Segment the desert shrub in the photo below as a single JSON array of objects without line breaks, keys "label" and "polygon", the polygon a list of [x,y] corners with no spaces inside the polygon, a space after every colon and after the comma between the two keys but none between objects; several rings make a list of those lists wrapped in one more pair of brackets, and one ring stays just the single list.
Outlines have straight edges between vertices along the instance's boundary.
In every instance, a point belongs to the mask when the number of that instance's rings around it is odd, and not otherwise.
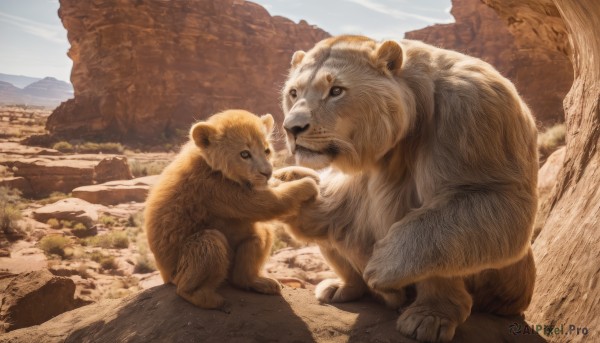
[{"label": "desert shrub", "polygon": [[100,264],[100,266],[104,269],[115,269],[118,267],[116,262],[114,256],[105,254],[99,251],[93,251],[89,256],[90,259]]},{"label": "desert shrub", "polygon": [[144,216],[143,211],[140,211],[136,213],[129,216],[128,221],[128,226],[133,227],[142,228],[144,223]]},{"label": "desert shrub", "polygon": [[153,271],[157,270],[155,265],[153,261],[148,257],[148,254],[139,254],[136,260],[136,263],[134,267],[134,273],[144,274],[153,272]]},{"label": "desert shrub", "polygon": [[44,251],[47,254],[53,254],[58,255],[65,258],[65,248],[69,246],[70,240],[64,236],[58,235],[50,235],[44,237],[40,240],[39,245],[40,249]]},{"label": "desert shrub", "polygon": [[71,143],[64,141],[60,141],[56,143],[51,147],[54,149],[64,153],[71,153],[75,151],[75,149]]},{"label": "desert shrub", "polygon": [[101,216],[98,221],[100,223],[107,227],[113,227],[117,225],[118,223],[118,219],[112,216]]},{"label": "desert shrub", "polygon": [[49,220],[45,223],[47,224],[53,229],[59,229],[61,226],[59,221],[55,218],[50,218],[52,219],[47,219]]},{"label": "desert shrub", "polygon": [[126,233],[124,232],[113,232],[112,234],[111,232],[112,238],[112,245],[114,248],[121,249],[125,249],[129,247],[129,239]]},{"label": "desert shrub", "polygon": [[129,159],[128,162],[132,173],[134,177],[140,177],[152,175],[156,175],[160,174],[169,163],[169,161],[159,160],[145,160]]},{"label": "desert shrub", "polygon": [[82,223],[77,223],[73,226],[73,230],[85,230],[88,228]]},{"label": "desert shrub", "polygon": [[22,217],[21,213],[18,207],[21,200],[20,191],[15,189],[11,189],[4,187],[0,187],[0,232],[4,234],[7,238],[16,239],[23,237],[24,235],[20,227],[18,222]]},{"label": "desert shrub", "polygon": [[61,192],[53,192],[46,198],[44,198],[37,201],[36,202],[43,205],[54,203],[60,200],[70,197],[70,194],[66,194]]},{"label": "desert shrub", "polygon": [[539,134],[538,137],[537,143],[540,154],[540,160],[544,160],[551,154],[561,146],[565,144],[566,128],[565,124],[558,124],[549,128],[545,131]]},{"label": "desert shrub", "polygon": [[75,222],[67,220],[60,220],[60,226],[63,228],[73,228],[75,224]]},{"label": "desert shrub", "polygon": [[119,143],[110,142],[102,143],[86,142],[81,144],[77,145],[76,150],[81,153],[107,153],[122,154],[125,150],[123,146]]},{"label": "desert shrub", "polygon": [[84,245],[100,247],[106,249],[111,248],[120,249],[124,249],[129,247],[129,239],[126,233],[121,231],[116,231],[118,232],[113,232],[102,235],[91,237],[84,239],[83,243]]}]

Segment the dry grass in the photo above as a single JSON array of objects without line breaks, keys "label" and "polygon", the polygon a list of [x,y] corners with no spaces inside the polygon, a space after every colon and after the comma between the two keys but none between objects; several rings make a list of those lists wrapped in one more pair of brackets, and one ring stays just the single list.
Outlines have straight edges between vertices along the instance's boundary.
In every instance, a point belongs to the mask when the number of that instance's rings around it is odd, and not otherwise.
[{"label": "dry grass", "polygon": [[565,145],[566,128],[565,123],[560,123],[562,124],[557,124],[540,133],[538,136],[538,140],[537,142],[540,155],[540,161],[544,162],[546,158],[561,146]]},{"label": "dry grass", "polygon": [[126,233],[122,231],[115,231],[102,235],[91,237],[84,239],[82,243],[87,246],[92,246],[99,247],[107,249],[111,248],[116,249],[125,249],[129,247],[129,239]]},{"label": "dry grass", "polygon": [[43,237],[40,241],[39,244],[40,249],[44,251],[48,255],[54,254],[64,258],[66,255],[65,249],[70,246],[71,242],[68,238],[60,235],[51,235]]},{"label": "dry grass", "polygon": [[157,175],[161,173],[164,169],[170,162],[162,160],[141,160],[132,158],[128,160],[129,165],[132,173],[134,177],[142,177],[152,175]]}]

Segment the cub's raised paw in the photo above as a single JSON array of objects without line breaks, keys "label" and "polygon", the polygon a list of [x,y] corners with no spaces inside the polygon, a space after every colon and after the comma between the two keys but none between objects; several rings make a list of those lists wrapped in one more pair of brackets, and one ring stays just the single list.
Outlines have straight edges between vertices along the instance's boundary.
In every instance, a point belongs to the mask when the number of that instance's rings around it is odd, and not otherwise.
[{"label": "cub's raised paw", "polygon": [[351,285],[345,284],[341,279],[325,279],[318,284],[315,290],[315,295],[320,302],[329,303],[336,303],[353,301],[363,296],[366,290],[366,286],[364,284],[358,285]]},{"label": "cub's raised paw", "polygon": [[315,181],[309,178],[305,178],[290,182],[291,187],[290,191],[295,193],[298,200],[304,202],[315,198],[319,194],[319,190],[317,185]]},{"label": "cub's raised paw", "polygon": [[285,182],[297,180],[307,177],[313,179],[317,184],[321,181],[318,173],[311,169],[303,167],[297,166],[291,166],[276,170],[273,174],[273,178],[278,179]]},{"label": "cub's raised paw", "polygon": [[281,290],[282,286],[277,280],[271,278],[265,277],[259,277],[252,281],[252,282],[249,286],[250,289],[256,292],[266,294],[273,295],[277,295],[281,294]]}]

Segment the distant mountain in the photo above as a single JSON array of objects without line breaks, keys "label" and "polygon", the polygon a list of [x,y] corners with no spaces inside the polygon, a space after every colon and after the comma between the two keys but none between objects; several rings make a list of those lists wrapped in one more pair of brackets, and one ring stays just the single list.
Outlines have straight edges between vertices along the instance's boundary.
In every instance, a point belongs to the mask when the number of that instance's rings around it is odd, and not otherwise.
[{"label": "distant mountain", "polygon": [[[5,81],[0,81],[0,104],[21,104],[50,107],[53,108],[57,106],[62,102],[67,100],[73,97],[73,89],[72,85],[66,82],[58,80],[52,77],[47,77],[43,79],[29,78],[28,79],[38,80],[32,83],[27,85],[22,89],[15,87],[15,85]],[[8,75],[4,74],[0,75],[12,77],[21,78],[21,76]]]},{"label": "distant mountain", "polygon": [[36,97],[48,98],[53,99],[57,99],[63,101],[72,97],[73,93],[73,89],[72,85],[66,82],[57,79],[52,77],[47,77],[25,87],[23,90],[26,94]]},{"label": "distant mountain", "polygon": [[18,75],[13,75],[0,73],[0,81],[3,81],[11,84],[14,86],[22,89],[29,85],[33,83],[41,80],[41,78],[30,77],[26,76]]}]

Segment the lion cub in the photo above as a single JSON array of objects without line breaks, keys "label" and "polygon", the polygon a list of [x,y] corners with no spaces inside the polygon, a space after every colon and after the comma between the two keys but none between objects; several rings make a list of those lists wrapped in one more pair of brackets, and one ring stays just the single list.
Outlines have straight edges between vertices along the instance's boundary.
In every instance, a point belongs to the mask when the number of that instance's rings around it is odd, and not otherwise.
[{"label": "lion cub", "polygon": [[273,117],[269,114],[259,117],[243,110],[229,110],[212,116],[207,121],[197,123],[191,128],[190,139],[172,163],[164,170],[158,183],[153,187],[146,201],[145,223],[149,246],[154,255],[163,280],[175,284],[177,294],[198,307],[210,309],[218,308],[225,309],[226,302],[215,290],[227,278],[235,286],[266,294],[280,294],[280,285],[276,280],[261,275],[261,269],[270,252],[273,238],[266,224],[260,222],[274,219],[297,211],[302,203],[316,197],[318,193],[316,174],[304,171],[302,176],[288,170],[279,173],[280,180],[268,186],[272,173],[272,166],[269,160],[271,149],[268,139],[274,124]]}]

